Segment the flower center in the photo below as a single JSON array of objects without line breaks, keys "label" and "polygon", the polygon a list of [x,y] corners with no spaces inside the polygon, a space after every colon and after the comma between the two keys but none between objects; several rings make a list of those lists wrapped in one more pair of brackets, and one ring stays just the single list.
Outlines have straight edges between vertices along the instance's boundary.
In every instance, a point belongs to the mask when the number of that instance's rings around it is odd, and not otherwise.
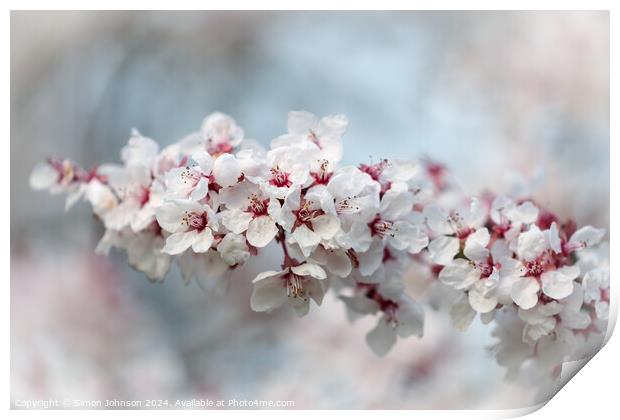
[{"label": "flower center", "polygon": [[292,272],[285,276],[285,284],[287,291],[287,297],[292,298],[301,298],[307,301],[306,291],[305,293],[303,282],[303,277],[297,275]]},{"label": "flower center", "polygon": [[189,212],[182,218],[182,223],[186,224],[189,230],[195,230],[200,231],[204,230],[208,223],[208,217],[206,212]]},{"label": "flower center", "polygon": [[387,159],[382,159],[379,163],[372,165],[361,164],[359,167],[360,170],[370,175],[373,180],[378,181],[384,169],[388,166],[389,162]]},{"label": "flower center", "polygon": [[396,230],[394,226],[393,222],[380,219],[382,218],[378,214],[373,221],[368,224],[372,235],[378,236],[382,238],[386,236],[394,237]]},{"label": "flower center", "polygon": [[311,172],[311,176],[312,176],[314,180],[314,184],[319,185],[327,185],[332,176],[332,172],[329,172],[329,162],[324,159],[319,162],[321,163],[318,172]]},{"label": "flower center", "polygon": [[308,223],[313,219],[317,217],[322,214],[323,214],[322,210],[318,209],[312,209],[311,206],[313,203],[304,199],[303,198],[300,207],[296,213],[296,218],[299,224],[304,224]]},{"label": "flower center", "polygon": [[270,184],[277,187],[291,187],[292,183],[289,178],[290,174],[281,170],[277,165],[276,167],[272,168],[271,171],[272,178],[269,181]]},{"label": "flower center", "polygon": [[181,172],[181,176],[183,183],[189,185],[193,187],[197,185],[201,177],[201,174],[196,171],[188,166],[186,166],[184,170]]},{"label": "flower center", "polygon": [[348,197],[339,201],[335,205],[337,214],[355,213],[359,212],[361,208],[357,203],[355,197]]},{"label": "flower center", "polygon": [[527,276],[532,277],[537,277],[541,275],[544,271],[544,266],[541,261],[538,259],[533,261],[525,263],[526,274]]},{"label": "flower center", "polygon": [[457,212],[455,212],[449,216],[448,215],[447,221],[450,225],[459,239],[465,239],[473,231],[465,225],[463,217]]},{"label": "flower center", "polygon": [[226,153],[230,153],[233,151],[233,147],[230,143],[227,136],[223,141],[219,142],[216,145],[213,140],[214,139],[209,139],[206,144],[207,152],[214,158]]},{"label": "flower center", "polygon": [[494,266],[491,262],[483,262],[475,264],[477,268],[480,272],[480,278],[487,278],[492,274]]},{"label": "flower center", "polygon": [[269,199],[263,199],[255,194],[251,194],[249,201],[249,205],[247,211],[253,214],[254,218],[268,214],[268,209]]}]

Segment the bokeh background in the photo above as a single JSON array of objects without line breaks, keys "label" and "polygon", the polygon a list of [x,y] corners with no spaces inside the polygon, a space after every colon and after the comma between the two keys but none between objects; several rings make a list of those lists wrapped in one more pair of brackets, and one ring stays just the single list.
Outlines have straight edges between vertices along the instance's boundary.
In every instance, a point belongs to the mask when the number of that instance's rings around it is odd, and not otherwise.
[{"label": "bokeh background", "polygon": [[28,174],[36,162],[50,155],[69,157],[86,166],[102,161],[115,161],[133,126],[165,145],[198,128],[203,117],[216,109],[233,115],[249,136],[265,144],[285,131],[287,110],[304,109],[319,115],[344,112],[352,122],[345,138],[345,163],[367,162],[372,159],[431,157],[448,165],[455,180],[468,192],[494,191],[531,192],[539,203],[579,222],[609,228],[609,15],[605,12],[30,12],[11,12],[11,399],[165,399],[188,398],[294,400],[297,408],[510,408],[530,405],[534,387],[504,381],[504,373],[485,349],[491,342],[489,327],[476,322],[467,334],[452,330],[446,315],[428,310],[425,338],[401,341],[385,359],[376,358],[363,343],[372,319],[349,325],[342,305],[332,298],[301,321],[286,309],[270,315],[252,313],[249,307],[250,279],[269,264],[265,257],[236,275],[230,293],[219,300],[205,295],[197,285],[184,286],[175,268],[163,284],[153,285],[128,267],[122,253],[105,259],[93,253],[102,231],[85,204],[64,213],[62,198],[33,192],[28,187]]}]

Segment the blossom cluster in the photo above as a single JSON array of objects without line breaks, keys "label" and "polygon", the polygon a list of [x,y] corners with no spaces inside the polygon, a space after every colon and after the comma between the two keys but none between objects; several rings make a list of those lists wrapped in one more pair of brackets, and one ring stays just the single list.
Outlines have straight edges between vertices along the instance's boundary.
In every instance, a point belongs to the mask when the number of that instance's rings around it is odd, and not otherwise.
[{"label": "blossom cluster", "polygon": [[463,197],[452,185],[443,166],[430,161],[385,160],[356,166],[341,164],[347,119],[340,115],[318,118],[307,112],[297,111],[288,113],[288,132],[272,140],[268,150],[246,137],[233,118],[217,112],[206,117],[198,131],[165,148],[135,130],[121,153],[122,164],[104,164],[87,171],[70,160],[50,159],[36,166],[29,180],[32,188],[67,194],[67,208],[81,199],[87,200],[106,230],[96,249],[105,255],[112,247],[126,250],[130,265],[154,281],[162,281],[175,262],[187,282],[194,280],[209,292],[220,293],[226,290],[232,273],[268,246],[281,249],[282,261],[254,277],[250,306],[256,312],[268,312],[287,304],[300,316],[305,316],[313,305],[320,306],[330,287],[344,303],[351,317],[375,316],[377,324],[366,336],[369,347],[380,356],[386,354],[399,338],[424,335],[424,308],[407,293],[409,267],[416,264],[425,266],[449,308],[455,328],[465,330],[478,313],[484,323],[495,321],[497,342],[493,349],[500,363],[517,370],[526,360],[552,356],[555,365],[575,354],[576,340],[603,333],[609,305],[609,274],[605,261],[597,260],[596,247],[606,232],[589,226],[577,229],[573,223],[563,223],[554,215],[531,201],[503,196]]}]

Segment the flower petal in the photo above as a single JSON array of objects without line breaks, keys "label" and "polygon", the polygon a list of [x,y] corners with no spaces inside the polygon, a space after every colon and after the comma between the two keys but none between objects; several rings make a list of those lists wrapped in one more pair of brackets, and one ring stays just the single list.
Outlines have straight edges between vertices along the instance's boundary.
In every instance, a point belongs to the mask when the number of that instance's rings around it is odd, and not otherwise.
[{"label": "flower petal", "polygon": [[310,263],[304,263],[297,266],[292,266],[291,271],[297,275],[302,276],[307,276],[322,280],[326,278],[326,274],[322,267],[316,264]]},{"label": "flower petal", "polygon": [[595,245],[600,242],[605,234],[605,229],[597,229],[591,226],[585,226],[574,233],[570,238],[569,243],[578,243],[583,244],[584,247],[589,247]]},{"label": "flower petal", "polygon": [[517,253],[519,257],[528,261],[532,261],[538,257],[546,249],[548,244],[546,236],[543,233],[536,225],[532,225],[529,230],[520,234],[518,238],[517,247]]},{"label": "flower petal", "polygon": [[51,165],[46,162],[38,163],[33,169],[30,175],[29,182],[31,188],[37,190],[42,190],[47,189],[51,187],[57,183],[58,179],[58,174]]},{"label": "flower petal", "polygon": [[580,271],[578,266],[570,266],[562,267],[557,270],[545,272],[541,275],[542,288],[545,295],[555,299],[562,299],[567,297],[572,294],[574,286],[573,280],[579,276]]},{"label": "flower petal", "polygon": [[215,181],[217,184],[223,187],[227,187],[236,184],[242,173],[240,164],[234,156],[228,153],[218,156],[213,165],[213,173]]},{"label": "flower petal", "polygon": [[270,311],[281,306],[287,299],[286,289],[284,286],[283,280],[281,277],[284,272],[269,271],[260,274],[253,280],[254,286],[250,301],[252,310],[260,312]]},{"label": "flower petal", "polygon": [[529,309],[535,306],[538,301],[538,297],[537,292],[541,289],[536,279],[532,277],[522,277],[515,280],[512,286],[511,295],[514,302],[522,309]]},{"label": "flower petal", "polygon": [[254,219],[249,223],[247,232],[246,234],[248,242],[252,245],[260,248],[266,246],[275,236],[278,230],[274,221],[269,216],[261,216]]},{"label": "flower petal", "polygon": [[439,280],[443,283],[459,290],[464,289],[470,286],[480,278],[480,274],[470,262],[465,259],[459,258],[454,260],[444,267],[439,274]]},{"label": "flower petal", "polygon": [[455,255],[459,252],[460,242],[458,238],[446,236],[439,236],[431,241],[428,246],[429,256],[433,263],[442,265],[446,265],[452,261]]},{"label": "flower petal", "polygon": [[224,226],[232,232],[236,234],[240,234],[247,230],[252,219],[252,214],[235,208],[221,212],[222,222]]},{"label": "flower petal", "polygon": [[371,245],[366,252],[358,253],[359,270],[362,276],[369,276],[373,274],[381,265],[383,260],[384,254],[384,248],[382,240],[378,238],[374,238]]},{"label": "flower petal", "polygon": [[207,252],[210,248],[213,242],[213,235],[210,229],[206,228],[201,232],[199,234],[192,245],[193,251],[197,253],[202,253]]},{"label": "flower petal", "polygon": [[188,249],[196,240],[199,234],[196,230],[185,232],[179,232],[171,234],[166,240],[165,245],[161,252],[171,255],[176,255],[181,253]]},{"label": "flower petal", "polygon": [[396,343],[397,335],[395,331],[388,323],[384,316],[379,320],[375,328],[366,334],[366,341],[370,348],[376,355],[381,357],[387,354]]},{"label": "flower petal", "polygon": [[465,243],[464,251],[464,255],[469,259],[473,261],[486,261],[489,255],[489,251],[486,247],[488,244],[490,239],[490,235],[487,228],[479,228],[473,233],[468,236]]}]

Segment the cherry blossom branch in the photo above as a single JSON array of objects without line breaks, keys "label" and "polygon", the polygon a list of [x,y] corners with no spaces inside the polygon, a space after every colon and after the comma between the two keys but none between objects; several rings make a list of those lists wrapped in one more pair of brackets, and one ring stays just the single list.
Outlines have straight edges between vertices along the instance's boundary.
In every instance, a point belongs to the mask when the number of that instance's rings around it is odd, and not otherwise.
[{"label": "cherry blossom branch", "polygon": [[161,150],[155,142],[135,130],[121,153],[122,164],[104,164],[87,171],[68,160],[51,159],[35,167],[30,180],[32,188],[67,194],[67,207],[84,198],[107,229],[96,250],[105,254],[113,247],[126,250],[130,265],[146,274],[151,280],[162,282],[174,261],[187,280],[194,278],[214,294],[226,289],[225,285],[232,272],[273,241],[279,242],[283,253],[282,269],[262,272],[255,277],[250,305],[257,312],[271,311],[289,304],[300,317],[308,313],[312,300],[318,307],[331,286],[351,314],[376,317],[377,325],[366,335],[368,345],[378,355],[386,355],[399,338],[424,335],[424,309],[406,293],[405,271],[412,269],[427,273],[423,281],[430,285],[423,299],[434,306],[446,309],[457,330],[465,330],[477,316],[485,323],[494,323],[492,352],[512,376],[529,368],[554,376],[563,362],[586,356],[600,344],[606,330],[609,302],[609,270],[602,230],[563,221],[528,198],[486,194],[481,197],[465,197],[448,177],[445,167],[428,159],[419,162],[383,159],[378,162],[353,166],[340,166],[343,153],[342,138],[349,122],[343,115],[320,118],[306,112],[290,112],[287,133],[273,139],[268,151],[249,139],[232,118],[216,112],[205,119],[200,130]]}]

